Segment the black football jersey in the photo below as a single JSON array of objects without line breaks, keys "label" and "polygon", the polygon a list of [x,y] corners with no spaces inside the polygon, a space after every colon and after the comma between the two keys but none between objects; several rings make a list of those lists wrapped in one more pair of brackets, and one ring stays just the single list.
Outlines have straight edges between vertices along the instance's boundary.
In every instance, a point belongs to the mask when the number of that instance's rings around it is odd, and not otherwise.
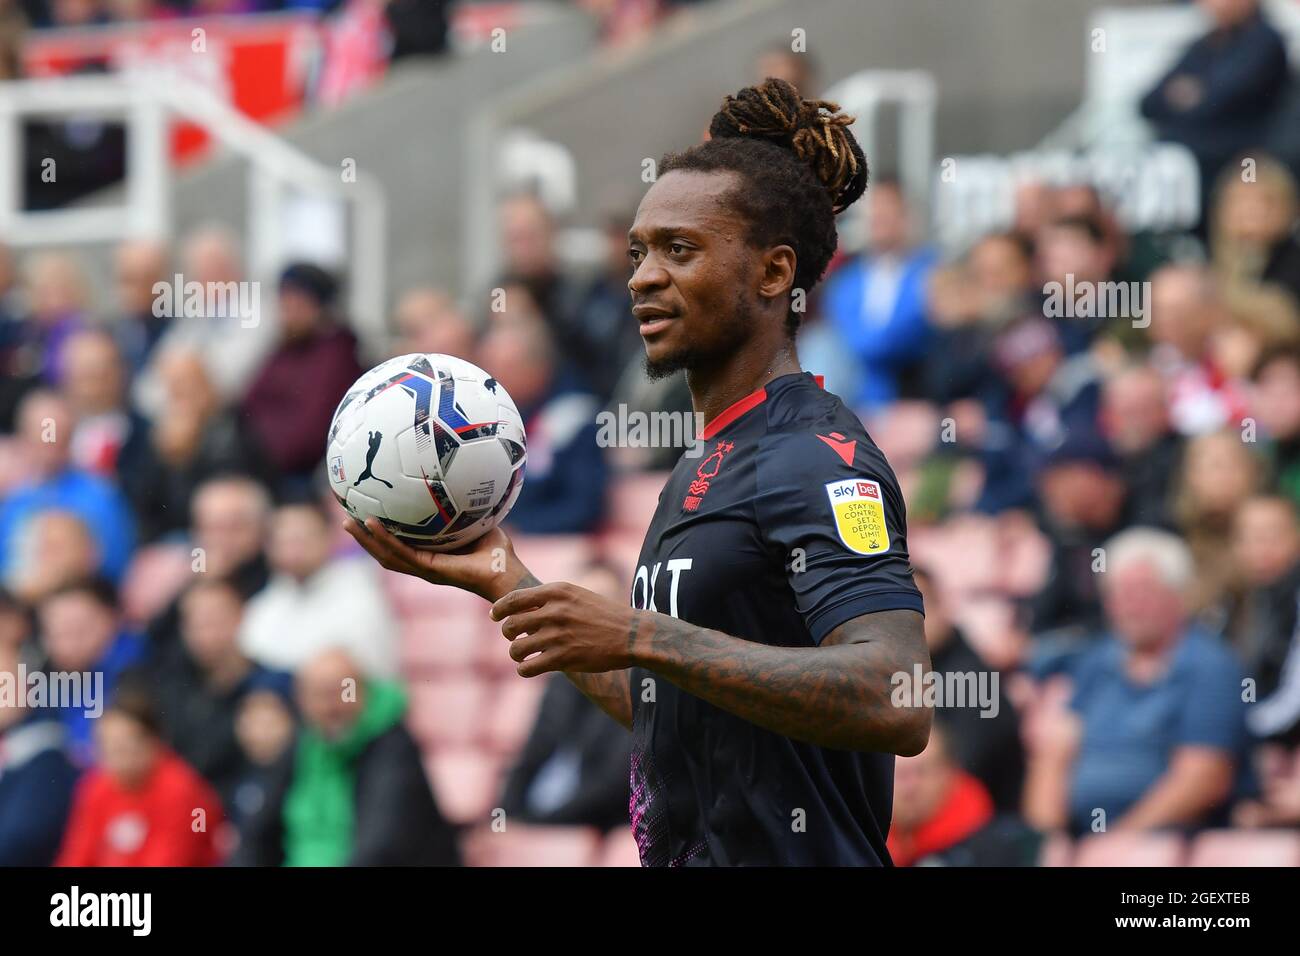
[{"label": "black football jersey", "polygon": [[[640,552],[630,603],[749,641],[789,647],[815,647],[836,627],[860,615],[894,609],[922,610],[921,597],[913,582],[906,544],[904,504],[892,470],[855,415],[808,372],[778,377],[725,411],[704,428],[700,453],[682,456],[666,483]],[[891,815],[894,755],[834,750],[799,742],[759,727],[680,689],[645,668],[632,668],[633,738],[629,816],[644,865],[890,865],[885,840]]]}]

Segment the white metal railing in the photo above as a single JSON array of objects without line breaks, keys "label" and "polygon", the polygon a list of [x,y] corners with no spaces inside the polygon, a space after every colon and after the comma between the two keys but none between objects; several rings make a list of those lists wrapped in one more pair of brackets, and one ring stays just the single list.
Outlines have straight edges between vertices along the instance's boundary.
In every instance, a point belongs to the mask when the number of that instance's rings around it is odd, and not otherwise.
[{"label": "white metal railing", "polygon": [[[249,162],[247,204],[248,272],[254,279],[273,280],[290,247],[283,230],[285,204],[294,196],[313,195],[351,204],[348,303],[358,334],[373,344],[384,333],[386,210],[380,183],[359,169],[353,181],[345,181],[340,168],[323,164],[186,77],[167,70],[142,68],[104,76],[0,82],[0,234],[10,246],[74,245],[115,241],[134,237],[169,239],[173,228],[170,192],[173,176],[168,154],[168,120],[175,115],[204,128],[221,146]],[[56,210],[35,212],[22,210],[22,121],[64,115],[122,118],[126,122],[128,148],[124,203],[117,207],[73,206]]]}]

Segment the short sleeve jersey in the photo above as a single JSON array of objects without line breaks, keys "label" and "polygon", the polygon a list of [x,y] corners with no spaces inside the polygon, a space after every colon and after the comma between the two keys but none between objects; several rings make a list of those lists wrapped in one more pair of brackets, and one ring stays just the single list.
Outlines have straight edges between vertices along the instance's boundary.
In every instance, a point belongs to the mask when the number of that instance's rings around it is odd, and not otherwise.
[{"label": "short sleeve jersey", "polygon": [[[855,415],[807,372],[778,377],[730,407],[706,426],[698,453],[684,452],[663,489],[640,553],[630,602],[749,642],[812,649],[843,623],[862,615],[897,609],[923,610],[907,553],[904,503],[892,470]],[[631,669],[633,716],[630,817],[643,865],[890,865],[885,841],[891,816],[894,755],[834,750],[794,740],[753,724],[679,688],[642,667]]]}]

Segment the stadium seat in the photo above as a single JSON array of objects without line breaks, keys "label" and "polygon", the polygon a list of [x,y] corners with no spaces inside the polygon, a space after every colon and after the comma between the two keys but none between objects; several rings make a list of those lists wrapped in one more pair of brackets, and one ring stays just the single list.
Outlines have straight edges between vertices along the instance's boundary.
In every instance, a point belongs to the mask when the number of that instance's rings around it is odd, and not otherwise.
[{"label": "stadium seat", "polygon": [[467,612],[461,611],[439,615],[423,615],[404,618],[401,622],[400,660],[403,673],[409,677],[428,676],[444,671],[472,669],[482,657],[482,646],[486,640],[486,624],[490,624],[484,608]]},{"label": "stadium seat", "polygon": [[506,829],[497,832],[480,828],[475,834],[472,842],[473,850],[467,854],[473,864],[481,866],[576,867],[593,865],[598,860],[601,847],[601,836],[595,829],[582,827],[549,827],[524,825],[507,821]]},{"label": "stadium seat", "polygon": [[920,401],[898,401],[865,423],[870,436],[886,455],[895,471],[909,468],[921,462],[936,444],[940,433],[938,411],[932,403]]},{"label": "stadium seat", "polygon": [[194,579],[195,573],[190,547],[184,544],[159,544],[144,548],[136,553],[124,577],[120,594],[124,619],[130,625],[141,626],[162,612],[178,593]]},{"label": "stadium seat", "polygon": [[641,867],[641,862],[637,845],[629,829],[621,828],[607,835],[599,850],[599,865],[606,867]]},{"label": "stadium seat", "polygon": [[1123,832],[1088,836],[1078,842],[1073,865],[1083,867],[1173,867],[1182,865],[1187,850],[1184,841],[1179,835],[1164,833],[1131,833]]},{"label": "stadium seat", "polygon": [[1295,867],[1300,866],[1300,833],[1286,830],[1221,830],[1202,833],[1193,840],[1188,865],[1198,867]]},{"label": "stadium seat", "polygon": [[394,572],[383,572],[380,577],[381,583],[397,614],[403,617],[448,614],[476,610],[484,614],[488,606],[483,599],[466,591],[451,587],[439,587],[419,578]]},{"label": "stadium seat", "polygon": [[469,745],[485,738],[486,705],[489,695],[489,688],[486,682],[468,673],[451,676],[408,682],[410,702],[407,724],[415,738],[423,745],[432,747]]},{"label": "stadium seat", "polygon": [[425,768],[442,814],[450,823],[464,825],[488,820],[493,806],[498,797],[503,765],[498,758],[474,748],[452,748],[435,752],[425,757]]},{"label": "stadium seat", "polygon": [[1063,834],[1052,834],[1043,840],[1039,854],[1038,865],[1042,867],[1066,867],[1070,865],[1072,853],[1074,848],[1071,840]]},{"label": "stadium seat", "polygon": [[659,496],[668,478],[668,472],[652,472],[622,475],[613,482],[609,494],[607,531],[634,533],[639,537],[643,535],[658,504]]},{"label": "stadium seat", "polygon": [[525,566],[542,582],[570,580],[590,562],[592,551],[591,538],[579,535],[563,535],[549,536],[519,535],[513,539],[516,553]]},{"label": "stadium seat", "polygon": [[[550,677],[542,679],[525,679],[514,675],[498,682],[491,695],[487,708],[487,720],[486,745],[501,754],[513,754],[518,752],[525,742],[537,716],[541,698]],[[568,680],[562,676],[557,676],[561,680]]]}]

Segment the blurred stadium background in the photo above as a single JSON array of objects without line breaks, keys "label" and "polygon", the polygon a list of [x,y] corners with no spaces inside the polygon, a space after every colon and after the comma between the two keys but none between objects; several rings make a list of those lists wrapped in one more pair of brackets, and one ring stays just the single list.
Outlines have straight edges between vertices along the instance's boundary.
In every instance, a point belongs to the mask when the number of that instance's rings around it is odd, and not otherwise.
[{"label": "blurred stadium background", "polygon": [[[529,424],[529,480],[507,527],[535,574],[623,595],[674,449],[599,446],[598,410],[689,411],[684,382],[646,383],[627,301],[626,227],[662,153],[698,141],[724,94],[771,74],[853,112],[874,173],[866,199],[840,222],[841,253],[812,301],[799,344],[803,364],[858,410],[903,484],[936,672],[999,675],[997,718],[945,708],[927,753],[899,761],[892,850],[898,863],[1066,865],[1300,865],[1300,199],[1300,1],[586,0],[571,3],[416,0],[0,0],[0,673],[99,671],[119,701],[98,728],[77,712],[0,708],[0,864],[454,862],[476,865],[637,865],[627,825],[627,740],[564,681],[520,680],[479,600],[378,570],[342,532],[319,465],[332,408],[360,370],[405,351],[451,352],[473,360],[506,384]],[[368,709],[392,719],[349,732],[344,773],[357,799],[331,800],[328,690],[361,668]],[[1133,620],[1172,620],[1173,663],[1139,687],[1097,652],[1132,646]],[[1168,577],[1102,580],[1108,542],[1123,531]],[[1119,312],[1053,309],[1051,285],[1132,292]],[[333,815],[315,843],[292,837],[312,798]],[[191,838],[192,807],[210,813],[210,839]],[[186,282],[246,297],[185,299]]]}]

